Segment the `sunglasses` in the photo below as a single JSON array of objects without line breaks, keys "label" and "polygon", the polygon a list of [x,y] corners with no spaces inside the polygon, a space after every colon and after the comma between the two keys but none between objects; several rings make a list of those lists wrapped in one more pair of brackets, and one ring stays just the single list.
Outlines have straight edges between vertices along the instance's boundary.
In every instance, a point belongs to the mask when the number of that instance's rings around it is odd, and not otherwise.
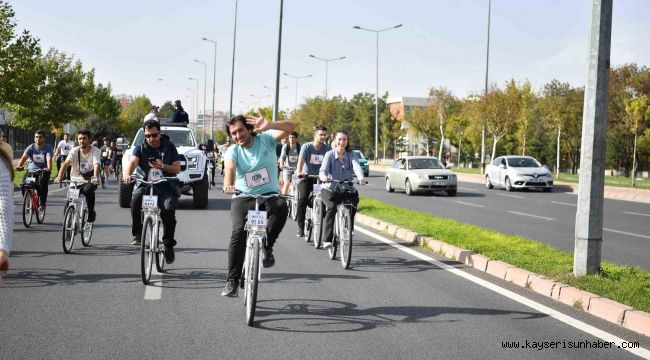
[{"label": "sunglasses", "polygon": [[155,134],[145,134],[145,138],[156,138],[160,135],[157,133],[153,133]]}]

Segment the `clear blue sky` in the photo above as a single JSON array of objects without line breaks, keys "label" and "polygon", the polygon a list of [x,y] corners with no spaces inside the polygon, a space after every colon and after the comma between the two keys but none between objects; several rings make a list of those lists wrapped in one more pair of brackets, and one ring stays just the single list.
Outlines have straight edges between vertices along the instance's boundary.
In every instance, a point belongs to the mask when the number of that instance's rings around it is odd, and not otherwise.
[{"label": "clear blue sky", "polygon": [[[445,86],[461,97],[481,90],[484,86],[487,15],[488,0],[326,0],[285,0],[283,39],[282,71],[299,75],[310,74],[314,77],[299,81],[299,100],[324,93],[325,64],[308,57],[310,53],[327,58],[346,56],[345,60],[329,63],[329,95],[341,94],[347,97],[360,91],[375,92],[375,37],[373,33],[352,29],[354,25],[379,29],[402,23],[403,27],[380,35],[380,94],[388,91],[390,96],[425,96],[431,86]],[[146,1],[142,0],[89,1],[85,0],[10,0],[14,9],[19,27],[27,29],[40,39],[43,48],[55,47],[80,59],[87,69],[95,68],[98,82],[111,83],[115,93],[146,94],[157,104],[178,98],[187,102],[196,84],[186,79],[191,76],[200,78],[201,109],[204,71],[202,65],[192,62],[195,58],[209,63],[208,78],[208,110],[211,105],[213,46],[200,38],[204,36],[218,41],[216,106],[217,110],[227,110],[229,98],[235,0]],[[501,85],[509,79],[530,80],[537,90],[553,77],[577,86],[584,84],[587,70],[587,52],[591,10],[591,0],[547,0],[543,1],[493,0],[489,82]],[[255,105],[259,102],[250,96],[271,94],[264,86],[274,87],[279,7],[279,0],[239,0],[234,106],[236,112]],[[650,0],[616,0],[614,6],[612,45],[612,65],[635,62],[641,65],[650,65],[649,22]],[[280,108],[293,108],[295,84],[293,79],[282,76],[281,81]],[[261,100],[263,105],[271,105],[272,97]]]}]

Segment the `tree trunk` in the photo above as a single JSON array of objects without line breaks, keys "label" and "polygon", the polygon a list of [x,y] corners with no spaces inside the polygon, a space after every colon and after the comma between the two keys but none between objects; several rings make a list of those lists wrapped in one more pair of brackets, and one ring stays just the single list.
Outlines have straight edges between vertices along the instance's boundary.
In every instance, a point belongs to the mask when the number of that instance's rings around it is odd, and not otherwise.
[{"label": "tree trunk", "polygon": [[637,165],[636,161],[637,143],[637,132],[635,132],[634,135],[633,157],[633,161],[632,172],[631,177],[632,175],[632,187],[636,187],[636,173]]},{"label": "tree trunk", "polygon": [[526,136],[524,133],[523,140],[523,147],[522,156],[525,156],[526,154]]},{"label": "tree trunk", "polygon": [[490,161],[491,163],[494,159],[495,158],[496,146],[499,140],[499,137],[495,136],[493,136],[493,144],[492,155],[490,159]]},{"label": "tree trunk", "polygon": [[441,118],[440,125],[441,138],[439,151],[438,158],[440,161],[442,158],[442,152],[445,138],[444,129],[444,124]]},{"label": "tree trunk", "polygon": [[556,178],[559,178],[560,170],[560,150],[561,132],[561,128],[559,125],[558,127],[557,142],[556,161]]}]

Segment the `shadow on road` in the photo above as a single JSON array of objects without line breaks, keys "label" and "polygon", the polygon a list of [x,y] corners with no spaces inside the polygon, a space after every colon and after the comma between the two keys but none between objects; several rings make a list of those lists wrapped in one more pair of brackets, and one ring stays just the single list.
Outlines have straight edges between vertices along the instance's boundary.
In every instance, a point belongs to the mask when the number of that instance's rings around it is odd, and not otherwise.
[{"label": "shadow on road", "polygon": [[109,283],[125,283],[141,281],[140,274],[136,273],[128,274],[118,274],[114,273],[108,274],[76,274],[73,270],[55,269],[12,269],[6,273],[3,279],[0,283],[0,288],[24,288],[41,287],[57,285],[71,285],[86,284]]},{"label": "shadow on road", "polygon": [[[394,326],[402,324],[413,324],[443,322],[450,323],[464,321],[461,316],[508,316],[514,319],[526,320],[547,317],[547,315],[539,313],[479,308],[408,306],[396,306],[374,307],[362,309],[355,304],[347,302],[310,299],[280,299],[274,300],[258,301],[256,315],[255,327],[273,331],[309,333],[352,332],[369,330],[383,326]],[[435,321],[436,317],[443,317]]]}]

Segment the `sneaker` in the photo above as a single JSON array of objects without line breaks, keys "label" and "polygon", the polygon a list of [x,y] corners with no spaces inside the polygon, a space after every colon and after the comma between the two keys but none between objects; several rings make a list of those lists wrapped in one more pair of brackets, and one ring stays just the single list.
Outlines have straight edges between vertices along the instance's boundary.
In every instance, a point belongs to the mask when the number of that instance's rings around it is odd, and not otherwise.
[{"label": "sneaker", "polygon": [[324,249],[328,249],[332,247],[332,242],[324,242],[321,244],[321,248]]},{"label": "sneaker", "polygon": [[38,209],[39,212],[45,212],[46,208],[46,206],[44,205],[40,205]]},{"label": "sneaker", "polygon": [[264,268],[268,268],[273,266],[275,264],[275,260],[273,254],[273,250],[271,249],[265,249],[263,252],[263,256],[262,263]]},{"label": "sneaker", "polygon": [[94,223],[94,222],[96,218],[96,212],[94,211],[90,211],[92,212],[89,212],[87,221],[90,223]]},{"label": "sneaker", "polygon": [[165,260],[167,264],[171,264],[174,262],[175,258],[175,254],[174,250],[172,246],[166,246],[165,249]]},{"label": "sneaker", "polygon": [[134,245],[139,246],[141,242],[141,236],[134,236],[133,241],[132,239],[131,245]]},{"label": "sneaker", "polygon": [[216,183],[214,182],[211,183],[212,186],[216,186]]},{"label": "sneaker", "polygon": [[296,236],[299,237],[303,237],[304,239],[305,235],[304,230],[304,225],[303,227],[299,227],[299,231],[298,229]]},{"label": "sneaker", "polygon": [[238,285],[239,281],[234,279],[228,279],[226,285],[223,290],[221,294],[221,296],[234,297],[238,296]]}]

